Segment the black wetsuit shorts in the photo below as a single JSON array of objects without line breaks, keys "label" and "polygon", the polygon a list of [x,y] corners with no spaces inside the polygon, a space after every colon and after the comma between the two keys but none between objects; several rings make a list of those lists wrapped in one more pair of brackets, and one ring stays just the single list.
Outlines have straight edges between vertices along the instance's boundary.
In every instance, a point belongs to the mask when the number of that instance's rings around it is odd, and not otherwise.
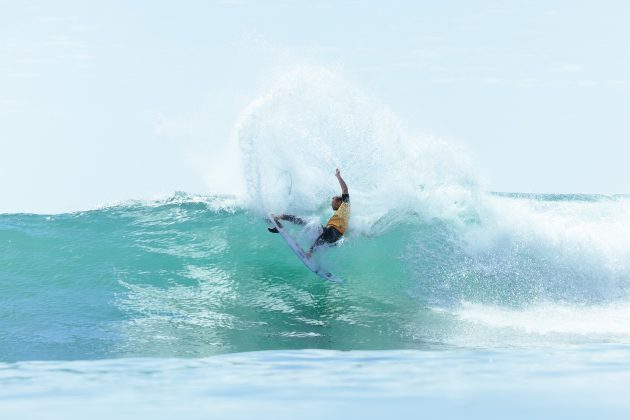
[{"label": "black wetsuit shorts", "polygon": [[321,235],[317,239],[314,246],[318,246],[327,243],[331,244],[337,242],[343,235],[335,228],[331,226],[323,227],[323,231]]}]

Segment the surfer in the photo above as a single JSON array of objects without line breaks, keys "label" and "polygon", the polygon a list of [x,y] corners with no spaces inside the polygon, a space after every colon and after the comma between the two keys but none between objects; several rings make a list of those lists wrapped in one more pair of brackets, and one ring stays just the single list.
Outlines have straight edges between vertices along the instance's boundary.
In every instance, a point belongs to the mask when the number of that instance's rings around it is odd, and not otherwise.
[{"label": "surfer", "polygon": [[[348,189],[347,185],[341,176],[339,169],[337,168],[335,174],[341,188],[342,195],[332,197],[331,202],[331,207],[335,212],[324,227],[322,225],[322,232],[310,248],[308,252],[305,253],[309,259],[316,248],[326,244],[333,244],[339,240],[344,234],[348,226],[350,214],[350,205]],[[282,226],[279,221],[284,220],[300,225],[305,225],[306,221],[296,216],[283,214],[274,216],[274,219],[281,228]],[[278,233],[277,228],[268,228],[269,232]]]}]

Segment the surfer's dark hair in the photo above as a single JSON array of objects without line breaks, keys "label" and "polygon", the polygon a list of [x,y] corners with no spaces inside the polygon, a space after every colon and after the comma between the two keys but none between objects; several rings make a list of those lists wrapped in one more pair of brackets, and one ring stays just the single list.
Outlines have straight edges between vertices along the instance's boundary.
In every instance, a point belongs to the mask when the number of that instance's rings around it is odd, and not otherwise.
[{"label": "surfer's dark hair", "polygon": [[343,200],[341,196],[333,196],[332,198],[336,200]]}]

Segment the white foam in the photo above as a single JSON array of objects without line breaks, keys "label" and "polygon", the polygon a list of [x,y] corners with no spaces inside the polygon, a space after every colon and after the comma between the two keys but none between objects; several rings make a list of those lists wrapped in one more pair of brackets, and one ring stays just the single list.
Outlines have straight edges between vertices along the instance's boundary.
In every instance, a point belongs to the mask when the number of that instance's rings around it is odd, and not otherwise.
[{"label": "white foam", "polygon": [[596,341],[603,337],[608,341],[630,342],[630,300],[611,304],[599,305],[573,305],[549,302],[538,304],[527,308],[515,309],[471,303],[465,303],[455,313],[456,317],[463,321],[478,324],[490,328],[519,330],[525,333],[543,335],[555,335],[562,334],[577,335]]},{"label": "white foam", "polygon": [[[529,198],[510,198],[486,196],[479,210],[481,223],[467,227],[461,233],[461,239],[466,247],[466,251],[473,260],[487,259],[490,255],[496,272],[502,272],[507,278],[521,275],[521,281],[539,282],[541,291],[555,289],[564,299],[588,300],[600,302],[613,301],[627,298],[630,284],[630,201],[626,198],[593,198],[589,200],[567,199],[555,201],[538,200]],[[532,267],[533,271],[516,273],[511,267]]]},{"label": "white foam", "polygon": [[246,178],[248,198],[252,208],[261,210],[265,208],[275,212],[291,211],[312,213],[317,209],[327,210],[330,196],[340,192],[333,170],[338,166],[349,186],[353,204],[352,228],[356,232],[367,232],[379,218],[391,211],[420,213],[429,217],[438,216],[459,219],[477,193],[477,181],[464,153],[445,143],[432,138],[413,135],[390,110],[363,94],[336,72],[328,69],[300,67],[282,77],[268,93],[254,100],[241,115],[237,130]]}]

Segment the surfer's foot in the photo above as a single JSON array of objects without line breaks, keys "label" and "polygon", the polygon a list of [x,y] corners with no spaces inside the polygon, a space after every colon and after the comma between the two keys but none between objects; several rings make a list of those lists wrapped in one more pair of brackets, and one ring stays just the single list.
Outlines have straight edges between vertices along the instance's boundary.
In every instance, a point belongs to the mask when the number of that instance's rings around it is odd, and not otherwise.
[{"label": "surfer's foot", "polygon": [[268,231],[272,233],[279,233],[278,229],[275,227],[271,228],[268,228]]}]

